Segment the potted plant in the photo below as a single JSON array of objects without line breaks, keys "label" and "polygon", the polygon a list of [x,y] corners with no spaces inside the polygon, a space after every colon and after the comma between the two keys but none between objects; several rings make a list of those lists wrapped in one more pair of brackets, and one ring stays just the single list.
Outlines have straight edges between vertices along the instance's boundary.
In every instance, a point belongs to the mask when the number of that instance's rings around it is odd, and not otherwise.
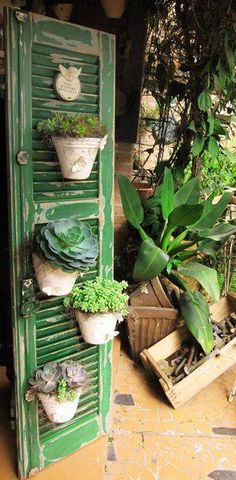
[{"label": "potted plant", "polygon": [[42,228],[35,236],[35,248],[33,254],[33,261],[35,273],[40,290],[44,293],[49,296],[53,295],[57,296],[66,295],[70,292],[78,276],[89,270],[89,267],[93,266],[98,255],[98,246],[97,237],[88,223],[80,220],[73,216],[71,219],[64,219],[52,221]]},{"label": "potted plant", "polygon": [[236,224],[227,222],[219,221],[231,198],[232,193],[224,193],[216,204],[212,195],[204,201],[200,197],[200,183],[197,177],[191,179],[175,192],[173,178],[169,169],[165,168],[163,182],[156,190],[152,198],[141,204],[140,198],[136,190],[126,177],[119,175],[118,179],[124,212],[128,221],[139,233],[141,241],[133,271],[133,278],[138,281],[146,281],[161,275],[165,277],[179,287],[182,292],[179,299],[180,312],[192,334],[201,345],[207,355],[213,347],[213,333],[209,318],[210,314],[207,301],[199,291],[191,291],[188,285],[187,279],[192,278],[198,281],[214,301],[218,301],[220,294],[217,275],[215,270],[192,259],[200,252],[209,255],[215,255],[227,238],[236,231]]},{"label": "potted plant", "polygon": [[46,363],[42,369],[37,369],[29,380],[29,388],[26,395],[26,400],[30,401],[37,397],[41,402],[44,410],[49,419],[54,423],[63,423],[72,419],[75,415],[79,400],[82,391],[88,383],[88,376],[83,366],[77,361],[67,361],[60,363],[54,362]]},{"label": "potted plant", "polygon": [[51,140],[56,150],[61,168],[62,174],[66,179],[77,180],[85,179],[89,177],[91,170],[99,149],[103,149],[107,140],[107,128],[101,124],[97,116],[81,114],[65,115],[57,113],[52,117],[37,123],[37,131],[43,134],[45,140]]},{"label": "potted plant", "polygon": [[97,345],[106,343],[119,333],[115,331],[116,323],[122,321],[122,315],[127,314],[127,309],[126,305],[128,300],[128,296],[122,292],[128,286],[125,281],[118,282],[114,280],[109,280],[97,278],[93,281],[85,281],[81,287],[74,287],[71,292],[64,300],[64,305],[74,310],[84,340],[88,343]]}]

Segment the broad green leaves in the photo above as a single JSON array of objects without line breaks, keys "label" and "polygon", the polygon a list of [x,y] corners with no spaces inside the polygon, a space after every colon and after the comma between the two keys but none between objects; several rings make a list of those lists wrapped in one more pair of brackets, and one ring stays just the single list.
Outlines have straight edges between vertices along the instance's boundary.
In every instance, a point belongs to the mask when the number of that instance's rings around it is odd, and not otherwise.
[{"label": "broad green leaves", "polygon": [[162,187],[161,194],[161,201],[162,213],[164,220],[167,220],[169,215],[171,212],[173,208],[174,202],[174,183],[172,175],[170,170],[166,167],[165,167]]},{"label": "broad green leaves", "polygon": [[201,151],[202,152],[204,145],[204,136],[200,133],[198,132],[195,137],[193,143],[191,150],[192,153],[194,157],[200,155]]},{"label": "broad green leaves", "polygon": [[180,188],[177,191],[174,196],[174,206],[175,208],[181,205],[190,204],[197,204],[199,200],[200,196],[200,181],[198,177],[194,177],[187,182]]},{"label": "broad green leaves", "polygon": [[208,112],[211,108],[212,107],[212,103],[211,98],[208,92],[206,91],[205,91],[201,93],[198,98],[198,106],[200,110],[204,112]]},{"label": "broad green leaves", "polygon": [[181,205],[174,209],[169,216],[168,223],[168,230],[174,228],[178,226],[187,226],[192,225],[199,220],[202,214],[203,210],[203,206],[199,204],[200,205],[191,205],[185,204],[187,205]]},{"label": "broad green leaves", "polygon": [[140,198],[138,193],[131,182],[123,175],[118,175],[118,183],[120,191],[122,206],[126,217],[129,222],[133,226],[138,229],[140,224],[143,222],[144,217],[144,213]]},{"label": "broad green leaves", "polygon": [[169,256],[159,248],[157,247],[151,238],[147,238],[149,239],[143,241],[134,267],[133,276],[134,280],[144,281],[149,280],[155,277],[161,273],[167,265],[169,258]]},{"label": "broad green leaves", "polygon": [[188,292],[183,292],[180,296],[179,302],[180,306],[181,314],[188,328],[194,337],[200,344],[206,354],[210,353],[213,347],[213,334],[212,327],[210,323],[210,314],[208,305],[201,293],[197,291],[192,293]]},{"label": "broad green leaves", "polygon": [[204,203],[204,208],[203,213],[199,221],[198,221],[190,228],[193,230],[201,230],[206,229],[212,227],[223,213],[225,210],[232,196],[233,195],[229,192],[225,192],[222,196],[219,201],[215,204],[214,204],[210,201]]},{"label": "broad green leaves", "polygon": [[202,264],[195,262],[190,262],[190,263],[178,267],[178,271],[183,275],[192,278],[196,279],[209,294],[214,301],[218,301],[220,297],[220,291],[218,282],[218,278],[216,270]]},{"label": "broad green leaves", "polygon": [[206,238],[214,240],[218,242],[226,241],[228,237],[236,232],[236,227],[235,225],[227,224],[221,224],[215,227],[204,230],[201,230],[200,233],[201,238]]}]

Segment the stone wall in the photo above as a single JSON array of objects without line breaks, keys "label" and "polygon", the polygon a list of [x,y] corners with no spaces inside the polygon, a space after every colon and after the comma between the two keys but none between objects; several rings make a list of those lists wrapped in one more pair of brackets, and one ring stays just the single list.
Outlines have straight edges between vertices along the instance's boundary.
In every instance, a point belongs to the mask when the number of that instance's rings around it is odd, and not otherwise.
[{"label": "stone wall", "polygon": [[134,144],[126,143],[117,143],[115,146],[115,177],[114,200],[114,223],[115,245],[115,254],[118,254],[125,244],[127,233],[126,219],[123,212],[119,191],[117,180],[117,174],[124,174],[127,178],[131,178],[133,163],[133,158]]}]

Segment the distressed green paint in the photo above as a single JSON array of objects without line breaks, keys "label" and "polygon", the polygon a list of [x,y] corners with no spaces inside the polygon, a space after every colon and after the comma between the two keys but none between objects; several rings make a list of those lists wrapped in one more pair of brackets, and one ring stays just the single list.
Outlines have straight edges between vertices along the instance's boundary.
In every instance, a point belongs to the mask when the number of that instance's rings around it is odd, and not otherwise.
[{"label": "distressed green paint", "polygon": [[[112,197],[113,189],[114,86],[114,38],[107,34],[27,13],[24,23],[17,20],[14,9],[7,9],[6,24],[8,71],[7,95],[8,101],[8,182],[11,217],[10,247],[11,251],[11,284],[14,354],[16,380],[15,385],[19,477],[28,476],[74,451],[107,431],[111,396],[111,342],[101,347],[85,345],[77,327],[63,310],[62,298],[37,299],[32,284],[31,244],[34,231],[48,221],[76,215],[83,220],[89,220],[94,230],[98,232],[100,244],[100,256],[97,268],[92,269],[82,277],[78,277],[78,283],[87,278],[93,278],[97,275],[112,279],[113,241]],[[32,129],[40,118],[45,118],[55,111],[79,111],[88,112],[99,112],[102,121],[108,126],[109,134],[108,144],[95,163],[90,177],[87,181],[75,182],[63,182],[55,152],[49,150]],[[61,361],[68,358],[81,359],[91,376],[91,386],[81,397],[76,417],[65,425],[53,426],[38,416],[37,401],[29,404],[24,399],[28,379],[35,368],[51,360]],[[68,65],[81,65],[82,97],[70,105],[58,100],[53,90],[53,79],[58,70],[59,62]],[[17,154],[21,151],[27,152],[27,163],[21,166],[17,161]]]},{"label": "distressed green paint", "polygon": [[51,18],[51,19],[34,14],[32,18],[33,24],[33,41],[37,43],[49,45],[53,47],[57,47],[71,51],[77,51],[81,50],[89,54],[98,55],[99,53],[99,47],[97,38],[98,36],[96,31],[91,29],[74,25],[67,22],[59,22]]}]

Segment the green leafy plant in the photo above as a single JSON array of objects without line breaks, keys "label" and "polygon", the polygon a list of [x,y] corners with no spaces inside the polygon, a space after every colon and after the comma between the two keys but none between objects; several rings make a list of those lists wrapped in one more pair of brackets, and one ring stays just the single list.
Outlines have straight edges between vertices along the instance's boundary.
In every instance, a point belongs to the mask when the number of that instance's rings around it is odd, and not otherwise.
[{"label": "green leafy plant", "polygon": [[94,281],[90,280],[85,281],[81,287],[74,287],[67,297],[64,300],[64,306],[80,310],[84,312],[98,313],[114,312],[118,312],[124,315],[128,312],[126,305],[128,301],[128,296],[122,291],[129,285],[124,281],[118,282],[114,280],[109,280],[97,278]]},{"label": "green leafy plant", "polygon": [[37,369],[29,380],[29,394],[34,395],[38,393],[43,393],[51,396],[55,396],[59,401],[74,400],[77,395],[77,390],[85,387],[88,382],[88,376],[83,366],[77,361],[68,361],[63,363],[52,362],[46,363],[42,369]]},{"label": "green leafy plant", "polygon": [[87,271],[90,266],[94,265],[96,259],[98,255],[98,245],[97,238],[89,224],[81,221],[77,218],[73,217],[74,218],[57,220],[50,222],[45,226],[41,228],[40,232],[35,237],[35,242],[36,250],[45,258],[59,268],[66,272],[72,272],[77,270],[82,271]]},{"label": "green leafy plant", "polygon": [[[201,293],[190,291],[186,279],[192,278],[198,281],[214,301],[218,300],[220,294],[216,270],[192,260],[200,251],[213,256],[229,236],[236,231],[236,225],[224,222],[217,223],[222,215],[230,200],[232,193],[224,193],[217,203],[213,203],[213,195],[203,202],[200,198],[200,183],[197,177],[190,180],[175,192],[173,178],[169,169],[165,167],[163,182],[154,193],[153,197],[144,202],[143,208],[138,193],[126,177],[119,175],[118,179],[123,209],[129,223],[138,230],[141,240],[137,259],[134,265],[133,278],[138,281],[143,281],[151,279],[160,274],[169,279],[182,290],[179,302],[181,313],[189,329],[207,354],[213,346],[213,335],[209,320],[209,310],[207,302]],[[151,224],[145,221],[147,215],[153,215]],[[151,226],[155,219],[155,230]]]},{"label": "green leafy plant", "polygon": [[[154,0],[150,6],[144,68],[144,94],[150,94],[155,98],[159,111],[160,130],[162,139],[153,146],[153,152],[157,153],[156,167],[153,172],[154,182],[158,183],[163,174],[165,158],[168,167],[173,169],[173,174],[178,178],[188,164],[192,162],[192,171],[197,176],[201,169],[203,152],[209,152],[212,157],[216,158],[222,138],[227,138],[230,132],[231,116],[233,120],[236,111],[235,94],[235,67],[236,63],[235,36],[235,20],[236,4],[230,0],[215,1],[193,0]],[[169,117],[177,118],[178,124],[177,134],[172,143],[172,151],[165,148],[165,140],[167,136],[166,121]]]},{"label": "green leafy plant", "polygon": [[104,137],[107,133],[107,127],[101,124],[98,117],[93,115],[80,114],[64,115],[57,112],[53,117],[45,120],[40,121],[37,125],[37,129],[38,133],[42,133],[46,140],[53,136],[72,137],[78,138],[89,137]]},{"label": "green leafy plant", "polygon": [[236,161],[235,154],[227,149],[219,151],[218,155],[214,157],[208,152],[204,152],[202,156],[201,184],[201,189],[204,195],[209,195],[212,191],[216,195],[220,195],[220,194],[226,186],[229,187],[235,187],[236,177]]}]

